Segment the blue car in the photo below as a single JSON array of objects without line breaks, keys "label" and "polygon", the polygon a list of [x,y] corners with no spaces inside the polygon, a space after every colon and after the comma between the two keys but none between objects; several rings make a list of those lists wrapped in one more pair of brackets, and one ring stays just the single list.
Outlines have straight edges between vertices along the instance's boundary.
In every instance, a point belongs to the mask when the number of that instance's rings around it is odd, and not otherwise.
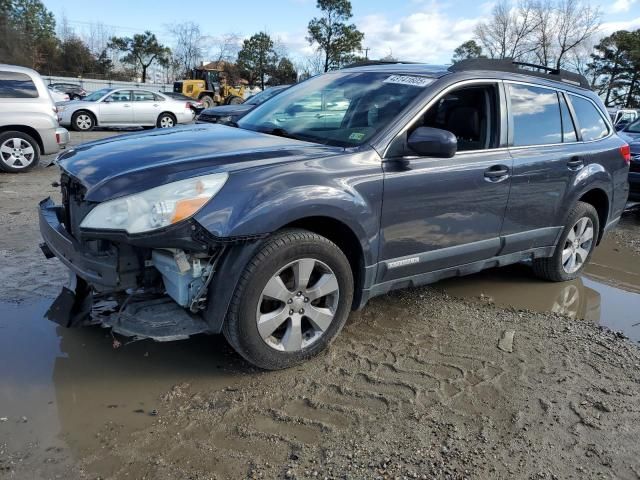
[{"label": "blue car", "polygon": [[71,148],[59,156],[62,204],[46,199],[40,203],[39,219],[45,257],[57,257],[70,271],[70,280],[47,314],[50,319],[68,327],[100,323],[121,334],[163,340],[183,339],[198,333],[222,333],[234,349],[248,361],[267,370],[297,365],[324,350],[339,333],[352,310],[363,308],[372,297],[395,290],[527,260],[536,275],[548,281],[566,281],[579,277],[604,234],[617,224],[628,198],[630,147],[617,135],[604,106],[583,76],[560,70],[536,71],[508,60],[465,60],[448,67],[413,64],[365,64],[313,77],[287,89],[243,116],[234,125],[200,124],[113,137]]}]

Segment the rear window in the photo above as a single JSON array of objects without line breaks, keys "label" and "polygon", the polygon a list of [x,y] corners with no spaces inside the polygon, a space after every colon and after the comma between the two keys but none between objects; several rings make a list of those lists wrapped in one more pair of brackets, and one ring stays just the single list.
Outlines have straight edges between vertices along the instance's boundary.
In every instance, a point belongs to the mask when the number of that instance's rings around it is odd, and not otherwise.
[{"label": "rear window", "polygon": [[38,91],[30,76],[24,73],[14,72],[0,71],[0,98],[38,98]]},{"label": "rear window", "polygon": [[513,122],[513,146],[519,146],[540,145],[561,143],[563,138],[560,108],[557,93],[553,90],[525,85],[509,84],[509,89]]},{"label": "rear window", "polygon": [[607,136],[609,132],[608,126],[596,106],[588,100],[574,95],[570,95],[570,99],[574,109],[582,138],[583,141],[593,141]]}]

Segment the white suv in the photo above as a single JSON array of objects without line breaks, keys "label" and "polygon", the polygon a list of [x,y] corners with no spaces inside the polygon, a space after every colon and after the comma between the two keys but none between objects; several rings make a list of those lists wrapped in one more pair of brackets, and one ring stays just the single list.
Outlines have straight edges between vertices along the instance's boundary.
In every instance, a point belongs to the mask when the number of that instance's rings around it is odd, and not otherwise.
[{"label": "white suv", "polygon": [[41,154],[55,154],[69,142],[69,132],[59,126],[56,107],[44,82],[36,71],[22,67],[0,64],[0,171],[11,172],[24,172],[34,167],[38,162]]}]

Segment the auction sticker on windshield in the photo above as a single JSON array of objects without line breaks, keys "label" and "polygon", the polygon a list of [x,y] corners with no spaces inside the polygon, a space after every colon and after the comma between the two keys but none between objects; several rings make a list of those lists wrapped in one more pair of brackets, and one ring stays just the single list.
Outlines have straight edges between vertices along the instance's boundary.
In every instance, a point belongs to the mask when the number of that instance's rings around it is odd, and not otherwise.
[{"label": "auction sticker on windshield", "polygon": [[424,87],[429,85],[433,83],[433,79],[425,77],[418,76],[396,75],[392,75],[383,81],[383,83],[389,83],[409,85],[419,87]]}]

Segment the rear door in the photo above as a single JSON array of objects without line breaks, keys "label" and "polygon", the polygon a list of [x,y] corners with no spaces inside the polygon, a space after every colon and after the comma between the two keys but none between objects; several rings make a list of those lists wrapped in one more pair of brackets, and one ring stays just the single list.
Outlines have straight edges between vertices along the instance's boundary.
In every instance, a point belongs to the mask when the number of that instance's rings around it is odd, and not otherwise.
[{"label": "rear door", "polygon": [[104,99],[99,106],[99,123],[110,125],[129,125],[134,123],[134,116],[131,99],[131,90],[117,90]]},{"label": "rear door", "polygon": [[134,119],[135,123],[143,125],[155,125],[158,117],[161,112],[161,102],[158,96],[151,92],[143,90],[133,90],[132,94],[134,115]]},{"label": "rear door", "polygon": [[569,184],[584,166],[581,147],[578,142],[575,126],[564,94],[555,89],[536,85],[505,81],[508,98],[509,116],[509,137],[510,151],[514,161],[510,195],[502,233],[505,243],[504,254],[535,248],[554,245],[564,223],[564,214],[567,208],[564,201]]}]

